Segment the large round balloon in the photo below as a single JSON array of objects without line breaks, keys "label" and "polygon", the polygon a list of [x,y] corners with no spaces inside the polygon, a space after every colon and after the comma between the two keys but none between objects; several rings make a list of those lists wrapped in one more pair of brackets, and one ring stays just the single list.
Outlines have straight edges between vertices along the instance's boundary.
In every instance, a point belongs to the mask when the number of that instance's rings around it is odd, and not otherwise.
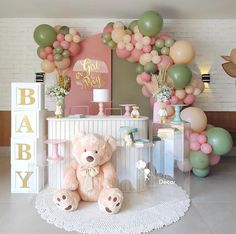
[{"label": "large round balloon", "polygon": [[203,154],[201,151],[192,151],[190,154],[190,161],[193,168],[202,169],[204,169],[208,167],[209,163],[209,159],[208,155]]},{"label": "large round balloon", "polygon": [[147,11],[143,14],[142,14],[138,21],[138,26],[139,30],[143,35],[148,36],[154,36],[160,32],[162,28],[163,24],[163,18],[157,12],[153,11]]},{"label": "large round balloon", "polygon": [[55,29],[49,25],[45,24],[40,24],[42,25],[37,26],[35,30],[34,31],[34,39],[36,43],[40,46],[44,46],[44,47],[52,45],[55,40],[57,35]]},{"label": "large round balloon", "polygon": [[179,40],[181,41],[176,41],[172,47],[170,48],[170,52],[169,54],[175,63],[180,64],[185,64],[190,63],[193,59],[195,55],[195,51],[191,43],[187,41],[185,41]]},{"label": "large round balloon", "polygon": [[210,171],[210,167],[206,167],[208,168],[201,169],[193,168],[192,170],[194,175],[196,175],[198,177],[204,177],[208,176],[208,175]]},{"label": "large round balloon", "polygon": [[233,143],[232,137],[229,132],[222,128],[216,127],[214,127],[207,130],[206,134],[208,139],[208,143],[212,146],[213,152],[215,154],[220,155],[224,155],[226,154],[232,149]]},{"label": "large round balloon", "polygon": [[206,115],[200,108],[194,107],[189,107],[181,111],[181,116],[182,120],[186,121],[190,123],[191,127],[192,130],[198,133],[201,133],[207,126],[207,119]]},{"label": "large round balloon", "polygon": [[170,78],[172,79],[174,87],[179,89],[181,88],[185,88],[190,82],[192,77],[192,73],[191,71],[186,65],[182,64],[174,64],[169,68],[167,73]]}]

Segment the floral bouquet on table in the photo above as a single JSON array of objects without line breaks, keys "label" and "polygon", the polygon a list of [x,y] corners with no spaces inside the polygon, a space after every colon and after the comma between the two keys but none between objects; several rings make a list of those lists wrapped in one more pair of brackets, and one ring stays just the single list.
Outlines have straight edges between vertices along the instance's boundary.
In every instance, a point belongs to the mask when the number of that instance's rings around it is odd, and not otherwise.
[{"label": "floral bouquet on table", "polygon": [[70,77],[66,75],[60,75],[57,77],[57,81],[56,84],[50,87],[48,87],[47,91],[47,95],[48,95],[53,98],[56,98],[56,105],[55,114],[56,118],[61,118],[63,115],[63,109],[64,99],[69,93],[71,86],[71,84]]}]

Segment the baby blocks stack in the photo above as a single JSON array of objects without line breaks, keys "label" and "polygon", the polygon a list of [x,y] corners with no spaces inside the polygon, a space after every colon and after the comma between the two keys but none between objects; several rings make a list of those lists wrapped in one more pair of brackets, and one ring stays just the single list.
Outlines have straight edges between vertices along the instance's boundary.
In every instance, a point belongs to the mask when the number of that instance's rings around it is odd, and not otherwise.
[{"label": "baby blocks stack", "polygon": [[44,168],[46,161],[45,142],[45,121],[44,98],[44,85],[40,83],[12,83],[11,130],[11,193],[37,193],[44,187]]}]

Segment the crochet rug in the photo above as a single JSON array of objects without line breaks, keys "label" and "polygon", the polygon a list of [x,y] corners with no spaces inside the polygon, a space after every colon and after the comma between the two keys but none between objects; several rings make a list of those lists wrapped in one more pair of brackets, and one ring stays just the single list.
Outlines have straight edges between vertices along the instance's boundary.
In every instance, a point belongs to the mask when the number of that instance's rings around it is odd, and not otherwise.
[{"label": "crochet rug", "polygon": [[80,233],[97,234],[111,233],[116,234],[136,234],[148,232],[152,230],[161,228],[177,221],[183,216],[190,206],[190,201],[189,197],[183,189],[175,184],[170,185],[160,185],[156,187],[140,193],[124,193],[125,199],[120,213],[113,215],[103,214],[99,209],[97,203],[81,202],[77,211],[71,212],[65,212],[58,209],[52,202],[53,191],[49,189],[46,189],[37,195],[36,200],[36,208],[41,217],[49,223],[69,231],[76,231]]}]

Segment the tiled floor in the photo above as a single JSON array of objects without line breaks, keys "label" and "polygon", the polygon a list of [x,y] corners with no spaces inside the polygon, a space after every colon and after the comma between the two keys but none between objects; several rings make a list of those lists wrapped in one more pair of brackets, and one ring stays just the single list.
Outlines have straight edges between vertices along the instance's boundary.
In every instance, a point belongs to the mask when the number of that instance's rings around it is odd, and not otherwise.
[{"label": "tiled floor", "polygon": [[[191,182],[192,204],[190,209],[184,217],[178,222],[160,230],[153,231],[152,233],[171,234],[207,234],[211,233],[218,234],[236,234],[236,157],[225,157],[218,166],[212,168],[211,175],[207,178],[201,179],[193,176]],[[67,232],[52,225],[46,223],[37,213],[34,207],[34,195],[22,195],[10,194],[10,165],[9,158],[5,157],[0,157],[0,234],[54,234],[67,233]]]}]

